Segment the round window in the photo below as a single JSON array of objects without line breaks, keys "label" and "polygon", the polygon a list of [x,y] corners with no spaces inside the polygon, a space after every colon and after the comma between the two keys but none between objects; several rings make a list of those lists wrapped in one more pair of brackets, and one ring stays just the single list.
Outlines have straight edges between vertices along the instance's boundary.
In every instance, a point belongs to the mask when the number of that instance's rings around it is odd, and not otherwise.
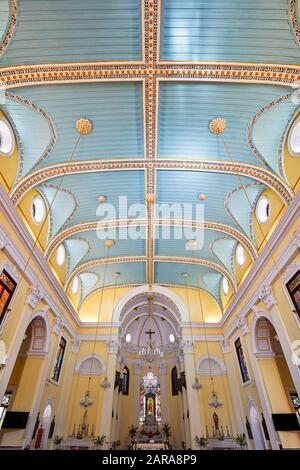
[{"label": "round window", "polygon": [[239,243],[236,249],[236,258],[237,262],[241,267],[244,264],[245,260],[245,252],[244,247],[240,244]]},{"label": "round window", "polygon": [[263,196],[259,198],[259,199],[256,206],[256,214],[259,221],[259,222],[264,223],[268,220],[270,213],[270,204],[268,200],[265,196]]},{"label": "round window", "polygon": [[289,134],[288,143],[289,152],[294,156],[300,156],[300,120],[298,120],[298,121],[294,123]]},{"label": "round window", "polygon": [[32,216],[34,220],[36,223],[40,223],[43,221],[45,214],[45,205],[43,199],[39,196],[38,196],[34,198],[32,204]]},{"label": "round window", "polygon": [[170,342],[173,343],[175,342],[175,336],[172,334],[170,334],[169,337]]},{"label": "round window", "polygon": [[72,293],[75,295],[78,291],[79,285],[79,281],[77,276],[76,276],[73,281],[72,286]]},{"label": "round window", "polygon": [[225,295],[227,295],[229,291],[229,287],[227,278],[224,275],[222,282],[223,291]]},{"label": "round window", "polygon": [[57,250],[56,261],[59,266],[63,265],[63,264],[65,260],[66,254],[64,245],[60,244]]},{"label": "round window", "polygon": [[125,338],[125,339],[128,344],[131,340],[131,335],[132,334],[128,333]]},{"label": "round window", "polygon": [[14,142],[12,130],[7,122],[3,120],[0,120],[0,151],[3,155],[8,156],[12,153],[14,146]]}]

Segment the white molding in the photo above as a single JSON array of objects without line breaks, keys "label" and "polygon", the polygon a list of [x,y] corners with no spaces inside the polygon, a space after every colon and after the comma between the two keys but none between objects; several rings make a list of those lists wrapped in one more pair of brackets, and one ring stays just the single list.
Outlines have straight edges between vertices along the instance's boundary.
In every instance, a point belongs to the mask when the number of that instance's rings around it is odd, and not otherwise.
[{"label": "white molding", "polygon": [[[103,359],[99,354],[95,354],[89,353],[90,354],[86,354],[80,358],[75,367],[74,372],[81,375],[90,375],[86,373],[80,373],[80,369],[83,363],[87,360],[92,359],[99,362],[100,366],[101,366],[101,370],[100,374],[104,373],[106,369],[105,361]],[[92,371],[91,375],[97,375],[97,373],[93,373]]]},{"label": "white molding", "polygon": [[[3,212],[3,216],[10,222],[12,230],[24,246],[27,252],[32,254],[32,261],[36,263],[49,283],[52,289],[52,295],[47,292],[45,288],[41,286],[44,299],[51,308],[55,315],[59,314],[61,310],[53,298],[53,292],[58,298],[61,303],[70,315],[77,327],[79,325],[78,316],[71,303],[67,297],[62,287],[52,271],[39,248],[34,243],[34,241],[20,217],[16,208],[2,186],[0,184],[0,210]],[[38,280],[32,268],[25,265],[27,264],[20,252],[16,244],[11,237],[6,238],[7,231],[0,225],[0,234],[4,235],[4,243],[2,236],[3,249],[7,252],[17,265],[22,273],[26,266],[26,271],[23,276],[32,284],[37,284]],[[65,327],[73,337],[76,331],[66,319]]]},{"label": "white molding", "polygon": [[203,373],[201,373],[200,368],[202,363],[206,361],[210,361],[214,362],[219,366],[220,370],[219,372],[215,373],[211,373],[212,376],[218,376],[225,375],[226,373],[226,368],[224,362],[214,355],[210,354],[205,354],[196,360],[196,367],[197,373],[201,376],[210,376],[210,371]]},{"label": "white molding", "polygon": [[43,298],[43,294],[41,288],[42,287],[38,284],[35,284],[29,288],[25,301],[25,305],[26,304],[30,305],[33,309],[35,309],[37,305]]},{"label": "white molding", "polygon": [[[226,311],[219,325],[220,327],[224,327],[227,322],[239,308],[251,287],[252,284],[259,275],[270,258],[269,251],[273,252],[284,239],[290,228],[292,222],[300,218],[300,192],[299,190],[285,211],[276,228],[268,241],[268,246],[265,246],[254,263],[248,275],[241,285],[238,290]],[[275,261],[279,269],[284,269],[294,255],[299,251],[300,239],[300,229],[296,229],[293,237]],[[244,305],[240,313],[245,316],[257,302],[259,293],[255,292]],[[264,284],[270,285],[278,276],[277,268],[274,265],[268,272],[264,279]],[[225,335],[226,337],[230,336],[232,328],[230,326]]]},{"label": "white molding", "polygon": [[[184,322],[189,322],[189,317],[186,306],[182,301],[179,296],[169,289],[160,285],[154,284],[152,287],[151,294],[160,294],[170,299],[176,306],[178,311],[181,316],[180,320]],[[134,288],[128,292],[121,298],[116,307],[113,314],[113,322],[120,322],[121,315],[123,310],[128,302],[132,300],[132,298],[138,296],[138,295],[149,294],[149,288],[147,284]]]}]

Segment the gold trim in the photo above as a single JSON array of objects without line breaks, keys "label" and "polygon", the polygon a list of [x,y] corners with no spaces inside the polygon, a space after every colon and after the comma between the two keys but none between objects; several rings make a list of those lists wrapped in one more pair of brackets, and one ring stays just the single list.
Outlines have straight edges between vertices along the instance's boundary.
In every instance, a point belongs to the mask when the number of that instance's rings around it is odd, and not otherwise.
[{"label": "gold trim", "polygon": [[[160,159],[153,162],[153,168],[161,170],[184,170],[204,172],[213,172],[231,174],[240,174],[263,183],[279,194],[283,201],[287,204],[291,201],[294,195],[290,187],[283,179],[266,169],[245,163],[240,163],[224,161],[189,160],[181,159],[183,160]],[[123,170],[121,171],[139,170],[143,170],[149,166],[145,160],[137,159],[135,160],[110,160],[80,161],[72,162],[67,165],[64,163],[49,166],[34,172],[23,178],[11,191],[10,196],[14,204],[18,203],[23,195],[35,186],[45,181],[59,176],[80,173],[84,173]]]},{"label": "gold trim", "polygon": [[15,29],[17,20],[17,0],[11,0],[10,3],[10,18],[9,25],[8,25],[6,33],[3,40],[0,45],[0,56],[3,55],[11,41],[14,34]]},{"label": "gold trim", "polygon": [[[59,244],[71,237],[79,233],[100,229],[133,226],[147,226],[147,219],[136,220],[130,219],[116,219],[118,220],[106,221],[97,221],[80,224],[74,226],[66,229],[61,232],[52,239],[46,248],[45,253],[45,258],[48,260]],[[214,230],[229,235],[244,246],[254,261],[257,258],[258,254],[257,250],[251,239],[246,236],[235,228],[221,223],[204,221],[204,222],[189,220],[173,220],[155,219],[153,222],[154,226],[183,226],[201,228],[208,230]]]}]

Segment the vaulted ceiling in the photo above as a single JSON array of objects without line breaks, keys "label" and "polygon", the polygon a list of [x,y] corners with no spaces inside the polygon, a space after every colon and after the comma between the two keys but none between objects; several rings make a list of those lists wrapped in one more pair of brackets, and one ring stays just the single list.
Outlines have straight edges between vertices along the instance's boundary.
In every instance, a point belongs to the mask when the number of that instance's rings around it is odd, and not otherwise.
[{"label": "vaulted ceiling", "polygon": [[[251,261],[259,254],[252,221],[256,202],[264,190],[271,189],[287,206],[294,195],[284,171],[282,146],[285,133],[298,108],[298,102],[290,98],[296,81],[300,79],[300,32],[298,23],[299,3],[295,0],[162,0],[63,0],[0,0],[0,82],[5,88],[6,99],[2,107],[15,132],[19,154],[18,170],[9,194],[16,206],[33,188],[42,194],[50,213],[50,226],[45,255],[48,260],[62,242],[68,254],[68,263],[63,281],[65,289],[77,275],[81,283],[81,302],[95,289],[114,284],[114,272],[121,272],[119,285],[154,284],[183,285],[182,272],[188,272],[187,284],[208,291],[221,304],[220,285],[225,275],[234,292],[238,284],[233,258],[237,244],[242,243]],[[149,201],[144,211],[145,194],[155,194],[157,203],[204,205],[204,221],[197,220],[194,212],[186,225],[204,227],[204,242],[200,250],[187,249],[186,238],[176,239],[174,229],[182,223],[182,215],[174,213],[170,221],[160,217]],[[93,126],[92,132],[78,140],[75,122],[82,117],[89,119]],[[116,220],[98,214],[100,195],[116,208]],[[210,121],[217,117],[225,118],[227,126],[223,137],[212,134],[209,128]],[[115,245],[108,253],[103,244],[107,227],[115,228]],[[140,239],[123,239],[122,230],[129,225],[141,231]],[[138,213],[127,214],[125,205],[140,204]],[[164,239],[163,230],[170,227],[171,239]],[[199,201],[198,194],[205,194],[205,201]]]}]

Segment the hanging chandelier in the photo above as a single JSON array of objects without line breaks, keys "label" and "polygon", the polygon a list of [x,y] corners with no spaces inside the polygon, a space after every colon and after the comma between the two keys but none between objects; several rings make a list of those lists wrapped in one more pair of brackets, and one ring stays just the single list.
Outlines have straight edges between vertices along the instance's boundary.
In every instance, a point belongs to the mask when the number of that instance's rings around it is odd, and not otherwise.
[{"label": "hanging chandelier", "polygon": [[218,399],[217,393],[213,390],[212,392],[211,399],[208,400],[208,405],[212,408],[217,409],[222,407],[223,405],[223,401]]},{"label": "hanging chandelier", "polygon": [[151,363],[155,362],[160,359],[163,358],[163,351],[160,350],[160,348],[155,346],[155,342],[153,340],[149,340],[147,344],[149,345],[145,348],[141,348],[138,353],[140,358],[145,361]]},{"label": "hanging chandelier", "polygon": [[109,389],[110,387],[110,383],[107,376],[105,376],[103,380],[100,385],[101,385],[101,387],[105,390]]},{"label": "hanging chandelier", "polygon": [[85,394],[84,398],[80,399],[80,406],[87,408],[93,405],[93,400],[90,395],[90,391],[88,389]]}]

